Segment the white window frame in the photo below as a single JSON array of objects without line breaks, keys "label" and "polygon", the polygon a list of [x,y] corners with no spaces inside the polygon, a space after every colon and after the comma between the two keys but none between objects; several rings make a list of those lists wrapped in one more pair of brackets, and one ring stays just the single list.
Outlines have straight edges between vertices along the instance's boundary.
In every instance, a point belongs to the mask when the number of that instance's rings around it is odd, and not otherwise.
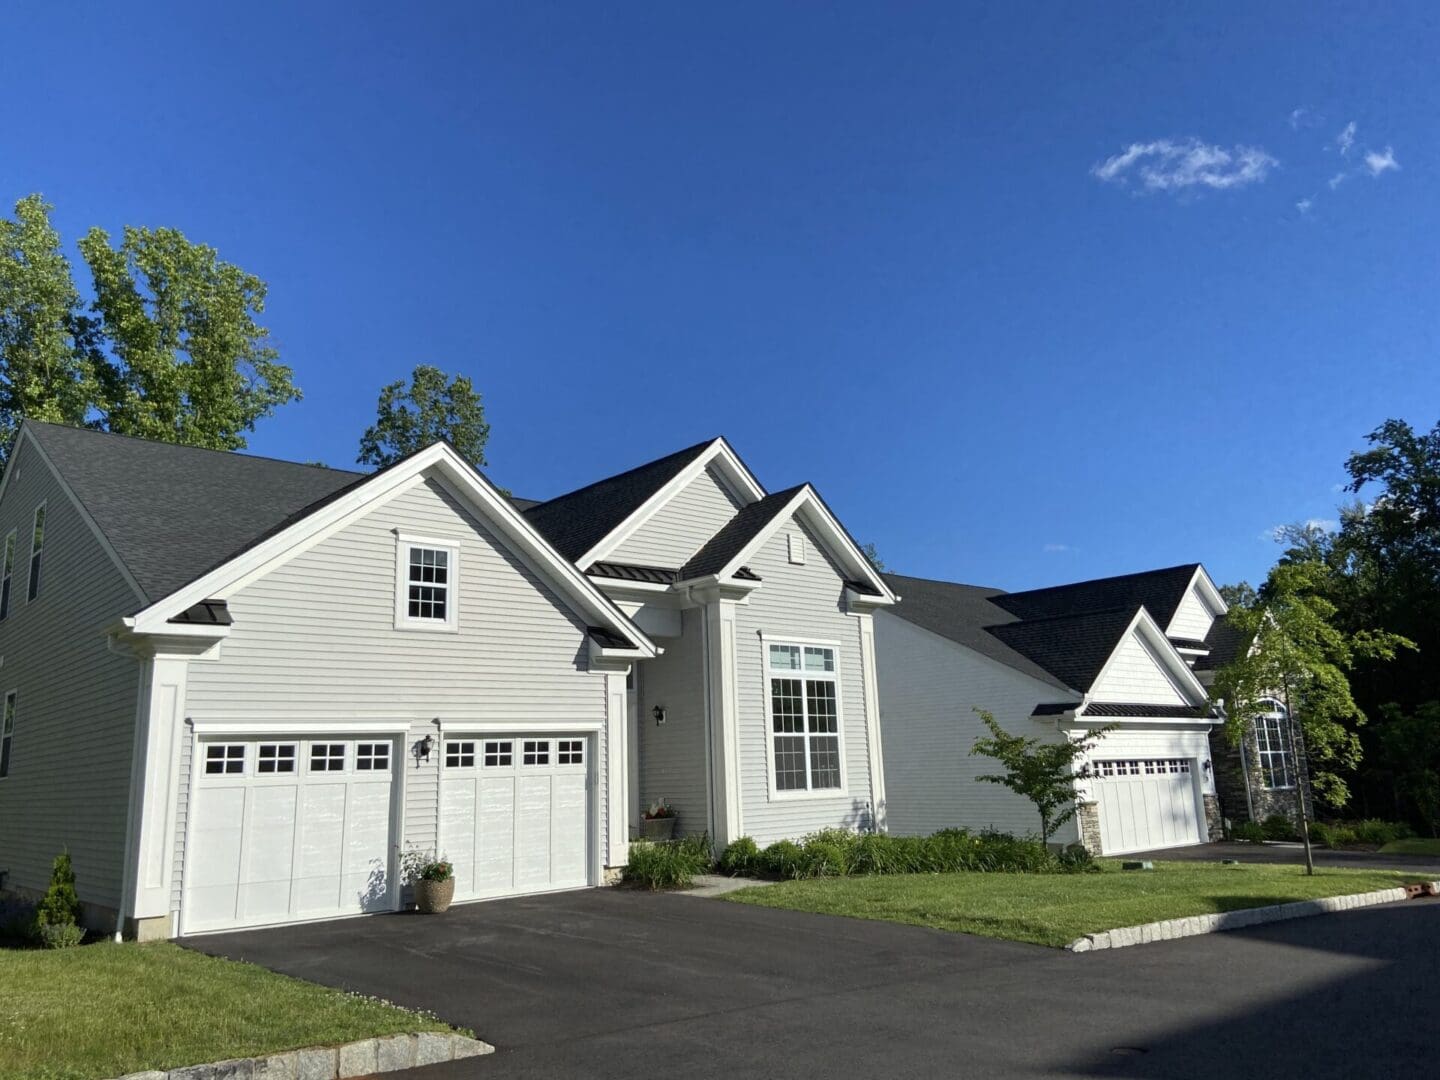
[{"label": "white window frame", "polygon": [[[765,737],[768,793],[771,801],[810,800],[847,797],[849,789],[846,757],[845,710],[843,695],[842,645],[836,641],[760,635],[765,721]],[[803,713],[805,728],[805,775],[807,787],[802,789],[779,789],[777,783],[772,678],[796,678],[803,682],[807,677],[834,681],[836,708],[836,732],[840,786],[831,788],[813,788],[810,751],[812,734],[808,729],[808,701],[802,689]],[[834,672],[809,672],[792,669],[771,670],[770,662],[770,646],[799,647],[802,651],[807,647],[829,649],[834,655]]]},{"label": "white window frame", "polygon": [[[1256,714],[1253,720],[1256,740],[1256,761],[1260,770],[1262,786],[1266,791],[1290,791],[1296,788],[1298,781],[1298,765],[1291,738],[1288,713],[1283,704],[1274,699],[1263,699],[1269,703],[1268,710]],[[1279,761],[1289,782],[1285,784],[1274,784],[1270,782],[1274,774],[1274,765],[1267,772],[1267,762]],[[1265,729],[1267,723],[1276,723],[1278,731],[1278,746],[1270,747],[1270,732]]]},{"label": "white window frame", "polygon": [[12,689],[5,693],[3,701],[3,712],[0,712],[0,767],[0,779],[8,778],[13,760],[13,738],[18,708],[18,690]]},{"label": "white window frame", "polygon": [[0,589],[3,593],[3,606],[0,606],[0,622],[8,617],[14,601],[13,590],[13,568],[18,546],[18,528],[10,530],[5,538],[3,552],[0,553]]},{"label": "white window frame", "polygon": [[[460,583],[460,542],[454,538],[415,535],[396,531],[395,600],[395,629],[400,630],[413,630],[448,633],[458,632],[458,619]],[[409,557],[412,547],[447,551],[446,616],[444,620],[411,617],[408,610],[409,572]]]},{"label": "white window frame", "polygon": [[[36,508],[32,517],[32,540],[29,560],[27,564],[26,595],[27,604],[39,599],[43,585],[44,563],[43,554],[46,542],[46,534],[38,528],[41,524],[42,515],[48,527],[47,500],[43,500]],[[37,534],[41,544],[37,550],[36,544]]]}]

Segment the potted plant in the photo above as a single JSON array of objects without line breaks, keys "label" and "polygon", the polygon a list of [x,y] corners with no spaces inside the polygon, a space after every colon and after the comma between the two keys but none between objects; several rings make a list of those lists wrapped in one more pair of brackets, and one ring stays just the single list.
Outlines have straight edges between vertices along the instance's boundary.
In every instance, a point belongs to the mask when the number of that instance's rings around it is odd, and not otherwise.
[{"label": "potted plant", "polygon": [[421,913],[442,913],[447,910],[453,900],[454,888],[453,864],[442,856],[413,850],[406,853],[403,860],[404,880],[412,886],[416,908]]},{"label": "potted plant", "polygon": [[673,838],[677,819],[676,811],[662,798],[648,806],[641,816],[640,831],[641,837],[648,840],[668,840]]}]

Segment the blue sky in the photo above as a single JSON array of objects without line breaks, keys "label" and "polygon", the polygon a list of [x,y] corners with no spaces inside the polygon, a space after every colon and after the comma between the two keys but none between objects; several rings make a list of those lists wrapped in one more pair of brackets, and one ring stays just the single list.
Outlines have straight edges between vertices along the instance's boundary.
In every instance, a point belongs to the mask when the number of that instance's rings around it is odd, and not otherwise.
[{"label": "blue sky", "polygon": [[850,526],[900,572],[1020,588],[1201,559],[1221,581],[1260,577],[1278,550],[1261,535],[1280,522],[1334,518],[1344,457],[1388,415],[1429,427],[1440,418],[1440,197],[1440,15],[1433,6],[1175,5],[374,5],[53,5],[8,12],[0,199],[43,191],[70,241],[90,225],[173,225],[270,282],[267,323],[306,396],[259,427],[252,451],[349,466],[381,385],[424,361],[471,375],[487,399],[492,477],[521,495],[545,497],[723,432],[771,489],[810,479]]}]

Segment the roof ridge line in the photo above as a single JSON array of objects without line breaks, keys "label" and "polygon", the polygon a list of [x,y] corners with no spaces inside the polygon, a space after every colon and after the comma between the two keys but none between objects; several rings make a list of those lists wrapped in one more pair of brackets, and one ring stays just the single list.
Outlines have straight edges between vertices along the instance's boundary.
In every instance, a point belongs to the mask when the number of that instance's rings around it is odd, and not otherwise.
[{"label": "roof ridge line", "polygon": [[654,466],[671,458],[696,452],[723,440],[724,436],[716,436],[709,439],[655,458],[620,472],[603,477],[589,483],[539,502],[533,507],[528,508],[524,513],[543,507],[558,501],[590,490],[608,482],[615,481]]}]

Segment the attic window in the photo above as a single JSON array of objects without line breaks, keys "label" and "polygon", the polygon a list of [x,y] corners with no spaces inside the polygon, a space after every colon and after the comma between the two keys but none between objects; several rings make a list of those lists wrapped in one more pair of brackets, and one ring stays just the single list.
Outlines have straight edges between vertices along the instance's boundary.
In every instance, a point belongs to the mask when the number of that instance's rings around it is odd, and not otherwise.
[{"label": "attic window", "polygon": [[33,601],[38,597],[41,583],[42,554],[46,511],[46,507],[43,502],[35,511],[33,522],[31,555],[30,559],[27,601]]},{"label": "attic window", "polygon": [[459,546],[453,542],[401,536],[397,548],[396,628],[450,631],[457,629],[457,600],[459,561]]},{"label": "attic window", "polygon": [[787,537],[788,543],[788,562],[795,565],[804,565],[806,560],[806,552],[805,537],[799,533],[789,533]]},{"label": "attic window", "polygon": [[5,619],[9,613],[17,535],[17,531],[12,529],[6,537],[5,541],[3,561],[3,581],[0,581],[0,620]]}]

